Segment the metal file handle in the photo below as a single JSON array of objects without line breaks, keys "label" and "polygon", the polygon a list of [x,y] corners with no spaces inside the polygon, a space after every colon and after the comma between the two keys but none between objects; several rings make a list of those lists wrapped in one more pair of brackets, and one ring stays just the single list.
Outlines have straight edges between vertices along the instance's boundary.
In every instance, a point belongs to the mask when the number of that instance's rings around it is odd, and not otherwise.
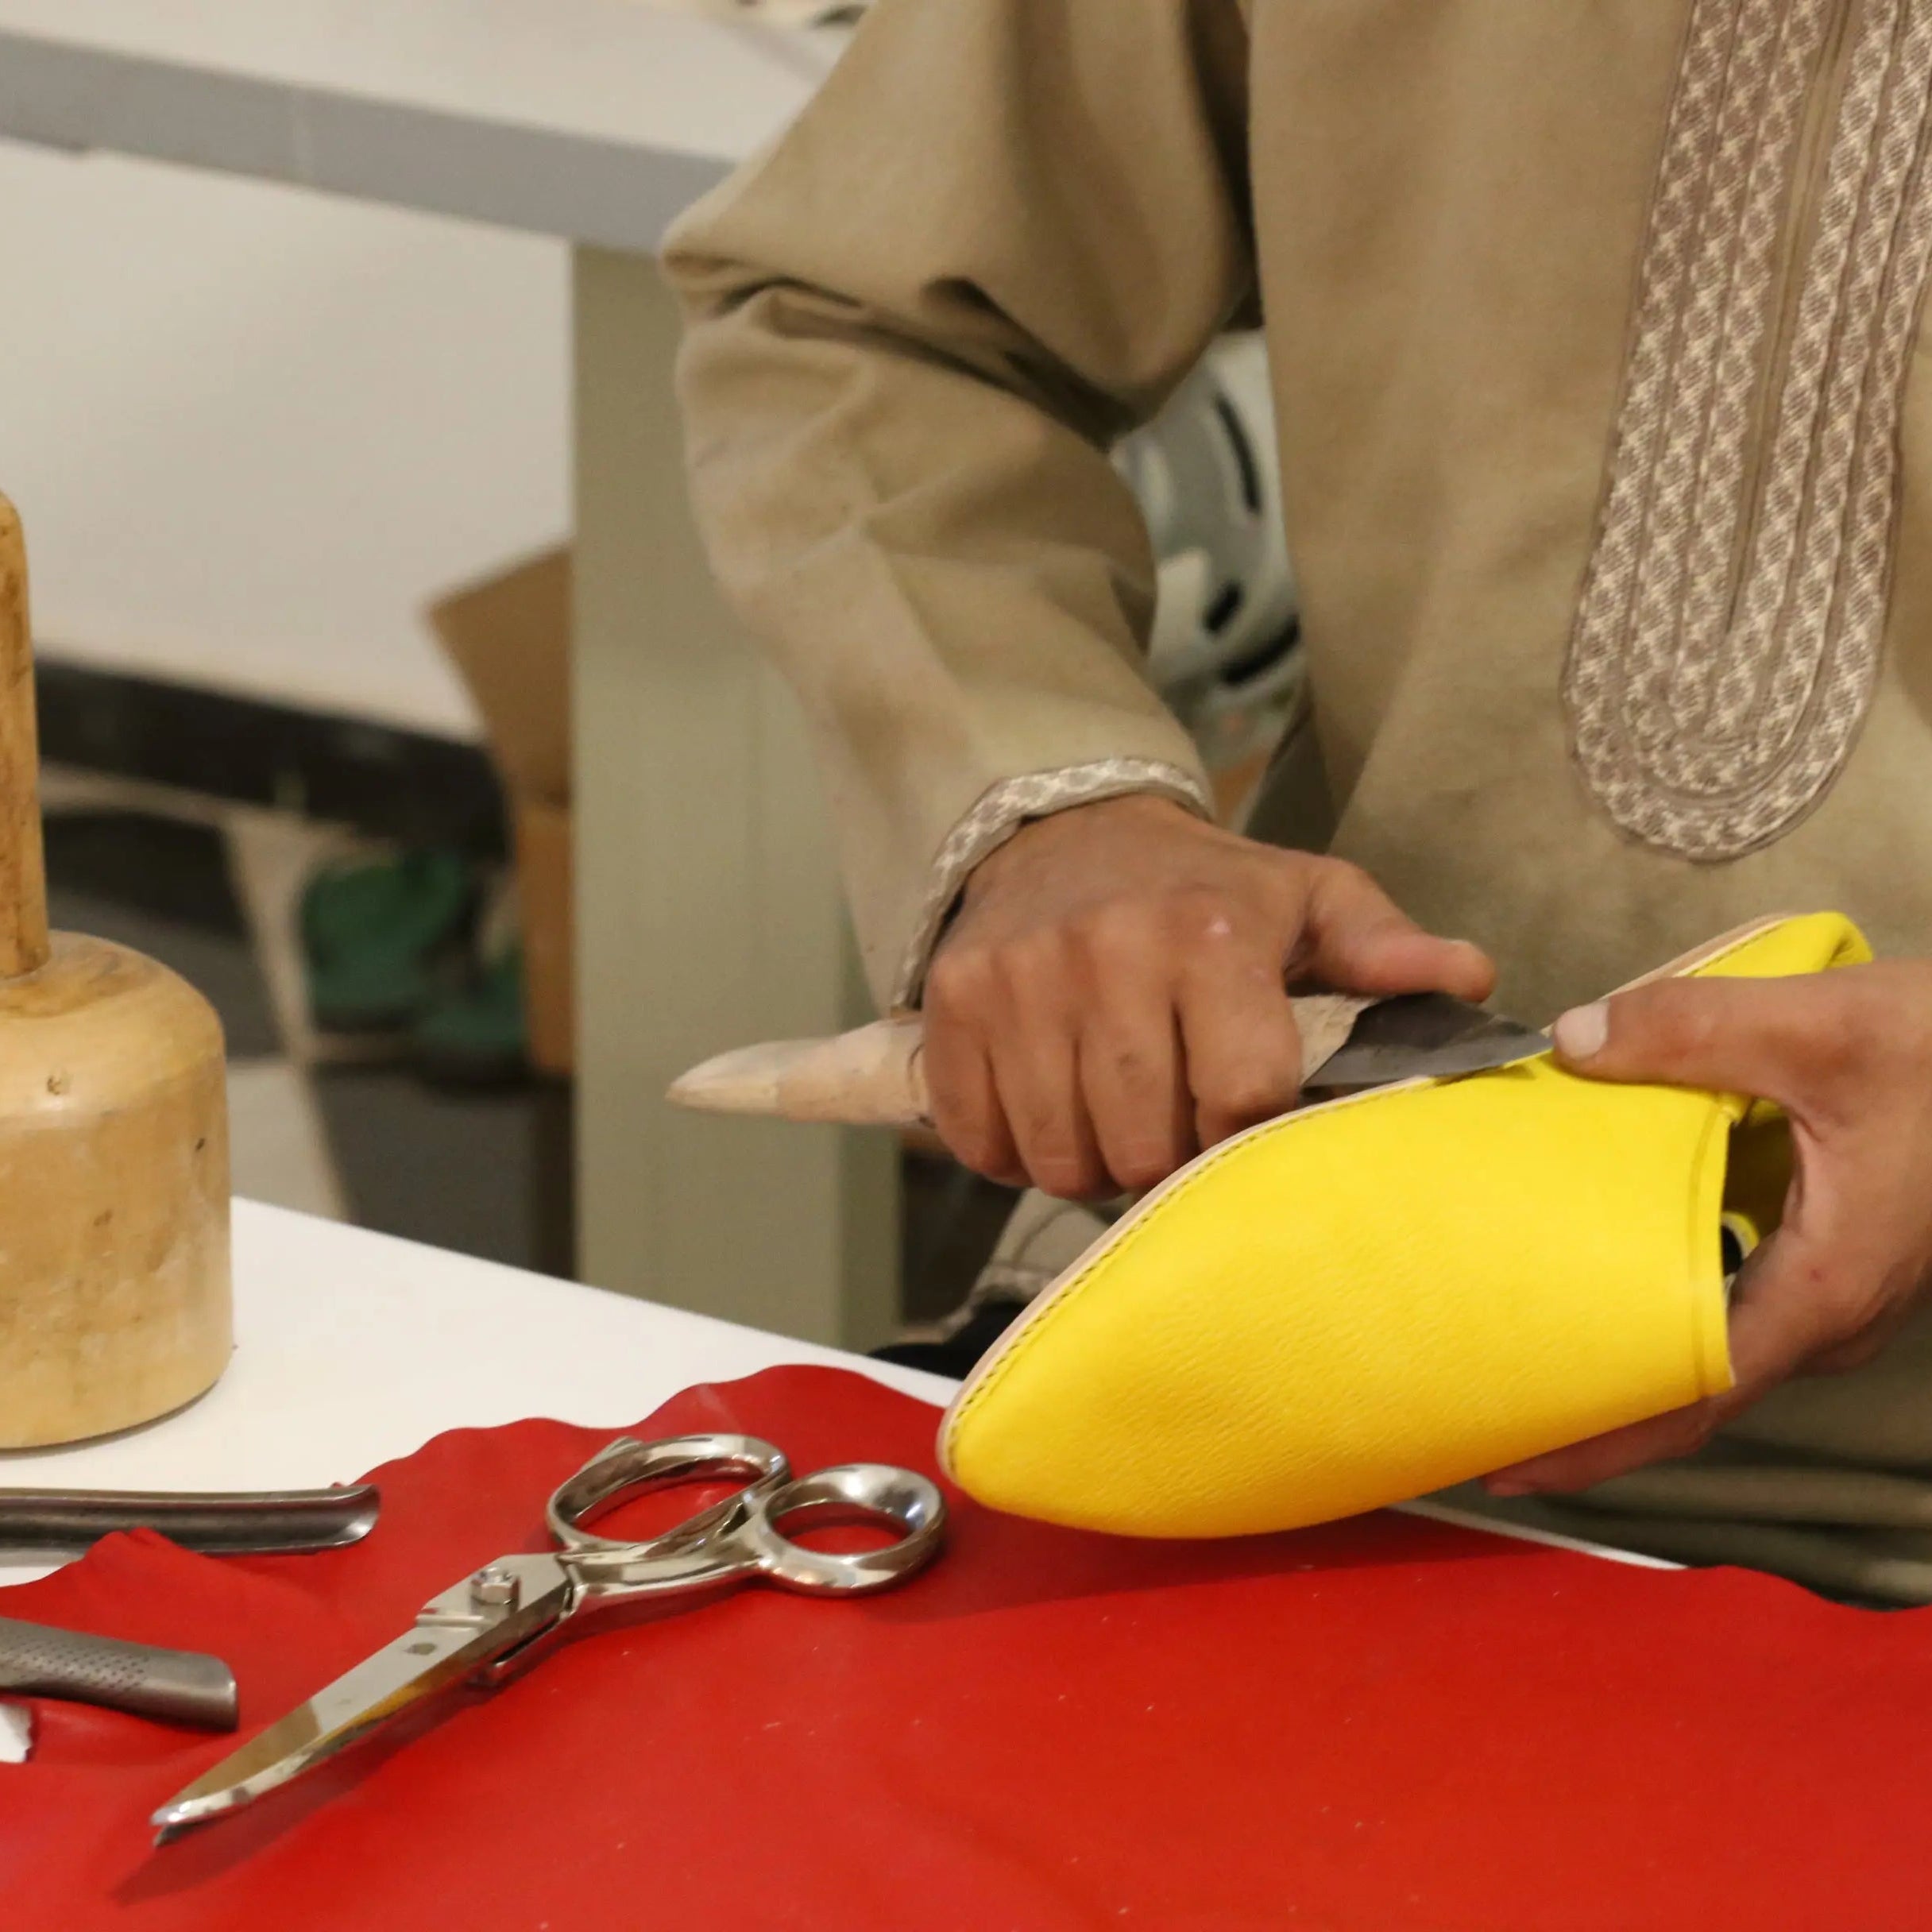
[{"label": "metal file handle", "polygon": [[238,1718],[236,1682],[226,1664],[214,1656],[156,1648],[0,1617],[0,1690],[86,1702],[143,1716],[221,1730],[235,1729]]},{"label": "metal file handle", "polygon": [[111,1531],[150,1527],[184,1548],[212,1555],[308,1551],[344,1546],[361,1540],[377,1520],[380,1500],[377,1489],[367,1484],[318,1490],[250,1493],[172,1493],[0,1489],[0,1548],[77,1555]]}]

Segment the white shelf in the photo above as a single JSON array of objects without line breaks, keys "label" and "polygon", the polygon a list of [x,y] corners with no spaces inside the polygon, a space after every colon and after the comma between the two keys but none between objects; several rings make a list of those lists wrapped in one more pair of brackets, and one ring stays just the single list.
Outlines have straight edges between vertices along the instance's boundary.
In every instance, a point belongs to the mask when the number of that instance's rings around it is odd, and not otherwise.
[{"label": "white shelf", "polygon": [[667,222],[728,168],[785,126],[835,60],[841,41],[827,33],[782,33],[659,8],[641,0],[0,0],[0,133],[60,146],[108,148],[626,249],[654,250]]}]

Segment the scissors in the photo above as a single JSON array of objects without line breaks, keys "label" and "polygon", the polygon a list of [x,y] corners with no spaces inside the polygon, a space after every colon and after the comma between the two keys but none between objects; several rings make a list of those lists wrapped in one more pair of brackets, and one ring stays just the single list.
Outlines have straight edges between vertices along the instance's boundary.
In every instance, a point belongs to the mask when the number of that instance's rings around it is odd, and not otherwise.
[{"label": "scissors", "polygon": [[[240,1808],[329,1760],[390,1721],[465,1688],[493,1689],[517,1676],[580,1630],[609,1615],[677,1609],[755,1580],[810,1595],[858,1596],[891,1587],[913,1575],[939,1553],[946,1509],[937,1486],[914,1471],[876,1464],[844,1464],[794,1478],[784,1455],[771,1443],[740,1434],[697,1434],[653,1441],[616,1439],[552,1493],[546,1513],[555,1552],[504,1555],[473,1572],[423,1605],[412,1626],[176,1795],[152,1815],[158,1845]],[[592,1533],[585,1523],[621,1500],[670,1486],[734,1478],[742,1486],[667,1532],[644,1540],[613,1540]],[[786,1530],[857,1523],[894,1531],[894,1541],[852,1555],[821,1551],[794,1540]]]}]

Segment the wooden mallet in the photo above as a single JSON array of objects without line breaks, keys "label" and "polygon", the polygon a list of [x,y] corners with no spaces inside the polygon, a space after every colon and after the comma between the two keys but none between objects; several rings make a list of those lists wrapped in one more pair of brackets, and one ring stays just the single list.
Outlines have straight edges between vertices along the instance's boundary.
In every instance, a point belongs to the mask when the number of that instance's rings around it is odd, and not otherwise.
[{"label": "wooden mallet", "polygon": [[97,939],[48,931],[25,551],[17,516],[0,497],[0,1448],[73,1441],[144,1422],[188,1401],[216,1381],[231,1353],[228,1153],[223,1041],[210,1004],[176,975],[133,951]]}]

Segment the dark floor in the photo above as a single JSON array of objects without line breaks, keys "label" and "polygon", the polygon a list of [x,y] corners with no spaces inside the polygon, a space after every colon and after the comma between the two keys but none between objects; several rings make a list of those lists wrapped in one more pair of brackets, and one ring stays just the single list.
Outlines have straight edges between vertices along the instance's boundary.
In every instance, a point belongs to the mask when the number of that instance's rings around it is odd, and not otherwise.
[{"label": "dark floor", "polygon": [[316,1082],[323,1120],[353,1219],[359,1223],[448,1249],[560,1274],[571,1272],[570,1094],[560,1082],[536,1082],[507,1090],[470,1092],[433,1086],[405,1069],[338,1068],[321,1071]]},{"label": "dark floor", "polygon": [[1014,1191],[995,1185],[947,1161],[910,1156],[904,1162],[901,1312],[908,1323],[927,1323],[952,1311],[962,1302],[989,1256],[1018,1196]]}]

